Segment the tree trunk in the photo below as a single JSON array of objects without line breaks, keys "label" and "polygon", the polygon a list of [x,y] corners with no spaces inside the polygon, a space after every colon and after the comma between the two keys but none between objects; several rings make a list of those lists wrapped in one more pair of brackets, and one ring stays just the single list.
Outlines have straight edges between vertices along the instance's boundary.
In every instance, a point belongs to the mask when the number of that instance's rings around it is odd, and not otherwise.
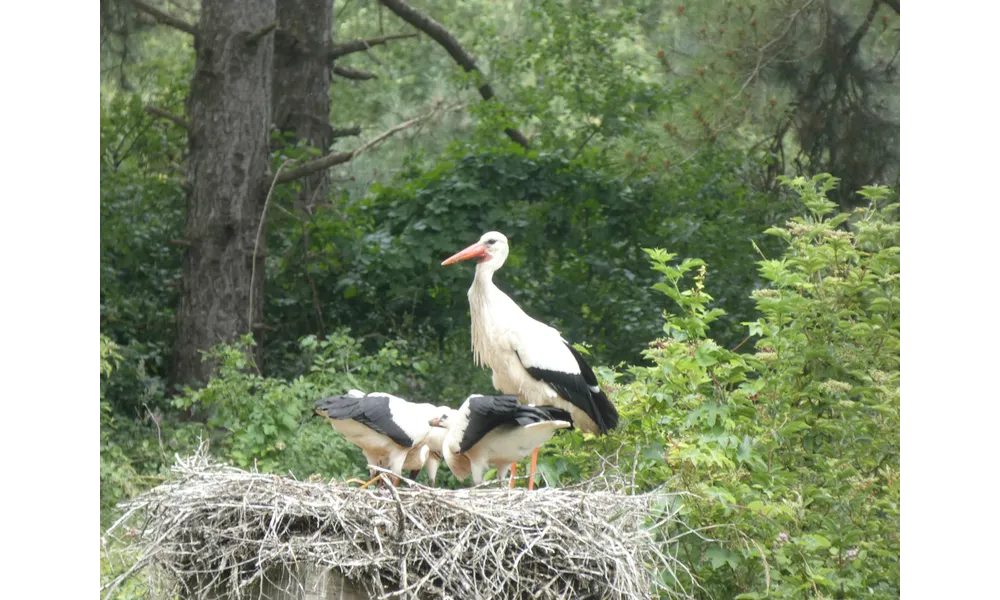
[{"label": "tree trunk", "polygon": [[201,352],[221,342],[230,342],[263,321],[263,288],[266,232],[262,231],[255,261],[254,248],[268,186],[268,134],[271,121],[271,85],[273,54],[273,33],[255,36],[276,20],[275,0],[203,0],[196,44],[196,64],[188,99],[189,125],[189,190],[185,230],[186,248],[182,270],[183,286],[179,310],[176,352],[176,381],[186,383],[206,382],[214,365],[202,361]]},{"label": "tree trunk", "polygon": [[[273,120],[278,130],[285,134],[291,133],[293,142],[303,141],[323,153],[328,152],[333,140],[332,129],[329,122],[331,105],[330,94],[330,62],[327,58],[331,41],[333,0],[277,0],[277,14],[280,27],[275,39],[273,94]],[[323,200],[327,190],[326,169],[300,180],[301,190],[298,196],[298,205],[310,214],[318,202]]]}]

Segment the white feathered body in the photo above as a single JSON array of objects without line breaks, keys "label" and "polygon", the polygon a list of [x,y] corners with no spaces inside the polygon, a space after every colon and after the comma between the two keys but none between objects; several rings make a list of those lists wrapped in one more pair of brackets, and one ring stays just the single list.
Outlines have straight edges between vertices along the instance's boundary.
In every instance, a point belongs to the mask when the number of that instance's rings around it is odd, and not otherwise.
[{"label": "white feathered body", "polygon": [[548,441],[560,429],[572,427],[571,422],[560,420],[553,420],[522,426],[505,424],[495,427],[464,453],[460,453],[462,439],[469,422],[469,405],[467,401],[459,410],[451,412],[452,416],[443,442],[443,455],[453,475],[460,481],[471,475],[475,484],[482,483],[484,474],[492,467],[497,469],[497,480],[504,480],[509,471],[511,464],[519,462]]},{"label": "white feathered body", "polygon": [[523,403],[535,406],[551,406],[568,411],[572,415],[574,424],[583,432],[598,433],[598,426],[586,412],[561,397],[549,384],[534,377],[525,369],[525,365],[536,366],[547,370],[573,374],[580,373],[580,367],[559,331],[530,317],[488,278],[481,279],[478,274],[468,292],[472,325],[472,347],[476,364],[491,368],[493,372],[492,380],[494,387],[504,394],[518,395]]},{"label": "white feathered body", "polygon": [[[387,436],[353,419],[328,419],[333,429],[342,435],[346,440],[359,447],[370,465],[387,469],[398,476],[405,470],[417,470],[424,467],[431,453],[424,440],[434,428],[427,421],[441,414],[442,408],[426,403],[412,403],[390,394],[379,393],[368,395],[372,400],[388,396],[388,405],[392,420],[413,442],[412,446],[405,446]],[[353,389],[347,396],[364,399],[366,395]],[[437,461],[433,469],[436,473]]]}]

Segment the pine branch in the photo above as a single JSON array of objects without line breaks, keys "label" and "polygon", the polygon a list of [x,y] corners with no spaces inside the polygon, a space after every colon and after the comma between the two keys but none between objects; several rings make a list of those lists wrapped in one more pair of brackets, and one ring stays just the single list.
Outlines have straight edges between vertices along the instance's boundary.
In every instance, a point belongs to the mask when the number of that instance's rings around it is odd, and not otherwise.
[{"label": "pine branch", "polygon": [[129,0],[136,9],[150,16],[159,23],[166,25],[187,33],[193,36],[197,36],[197,32],[196,27],[155,7],[149,5],[139,0]]},{"label": "pine branch", "polygon": [[[428,35],[442,46],[465,71],[476,73],[483,76],[474,59],[461,45],[456,38],[434,19],[418,11],[403,0],[378,0],[381,4],[385,6],[400,18]],[[526,137],[517,129],[506,128],[505,133],[514,141],[525,148],[529,148],[530,144]],[[483,83],[477,90],[486,102],[495,97],[495,93],[488,81]]]},{"label": "pine branch", "polygon": [[365,39],[361,39],[332,46],[328,54],[328,59],[333,60],[352,53],[368,50],[373,46],[384,44],[393,40],[405,39],[418,37],[417,33],[410,33],[406,34],[396,34]]}]

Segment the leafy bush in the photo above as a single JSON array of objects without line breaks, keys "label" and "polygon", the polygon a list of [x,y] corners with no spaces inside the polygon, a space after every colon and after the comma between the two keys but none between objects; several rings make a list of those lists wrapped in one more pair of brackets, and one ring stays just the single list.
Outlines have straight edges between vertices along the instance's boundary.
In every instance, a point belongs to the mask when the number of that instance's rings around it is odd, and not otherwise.
[{"label": "leafy bush", "polygon": [[650,364],[629,369],[634,382],[614,388],[613,397],[623,416],[623,428],[611,436],[582,443],[580,436],[561,436],[554,472],[567,463],[584,474],[598,469],[594,453],[613,454],[619,445],[620,468],[633,471],[640,487],[666,486],[695,494],[683,509],[692,526],[703,528],[704,539],[687,538],[676,548],[712,597],[757,598],[773,595],[899,597],[899,226],[885,188],[866,188],[861,193],[871,204],[853,214],[832,214],[835,205],[825,197],[836,181],[830,176],[784,181],[801,199],[808,213],[767,231],[787,244],[781,257],[758,261],[760,275],[767,283],[752,294],[761,317],[746,324],[756,340],[756,353],[744,355],[721,346],[705,334],[721,313],[705,290],[707,270],[701,259],[672,263],[676,255],[659,250],[646,251],[663,280],[655,286],[679,307],[677,314],[665,314],[664,337],[653,342],[645,354]]},{"label": "leafy bush", "polygon": [[177,408],[196,411],[208,415],[204,435],[211,440],[213,451],[244,468],[255,467],[265,471],[294,474],[302,478],[315,474],[342,479],[366,472],[364,459],[357,449],[331,430],[329,424],[314,415],[313,401],[328,395],[344,393],[353,388],[369,391],[398,392],[406,377],[404,343],[389,342],[372,355],[364,353],[360,344],[343,329],[322,339],[310,335],[300,341],[304,374],[289,380],[261,376],[253,360],[253,339],[248,334],[235,344],[215,346],[205,357],[217,363],[216,373],[204,388],[189,391],[173,400]]}]

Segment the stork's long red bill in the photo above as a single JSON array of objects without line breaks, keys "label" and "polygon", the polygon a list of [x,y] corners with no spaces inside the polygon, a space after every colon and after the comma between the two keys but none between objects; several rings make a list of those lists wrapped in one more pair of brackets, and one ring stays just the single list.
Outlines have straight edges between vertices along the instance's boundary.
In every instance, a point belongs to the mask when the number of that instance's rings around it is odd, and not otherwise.
[{"label": "stork's long red bill", "polygon": [[477,242],[450,257],[441,263],[444,266],[478,257],[480,260],[486,257],[486,250],[487,248],[485,244]]}]

